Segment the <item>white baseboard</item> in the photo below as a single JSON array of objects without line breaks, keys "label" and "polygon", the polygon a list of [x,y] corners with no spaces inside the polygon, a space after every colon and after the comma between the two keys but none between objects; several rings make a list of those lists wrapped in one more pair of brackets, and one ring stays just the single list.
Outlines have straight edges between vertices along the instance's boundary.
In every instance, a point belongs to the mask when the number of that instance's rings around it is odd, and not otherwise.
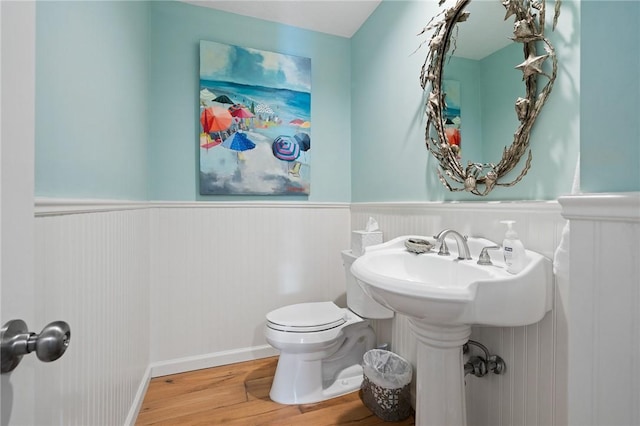
[{"label": "white baseboard", "polygon": [[135,425],[138,415],[142,406],[143,401],[150,381],[152,377],[151,374],[151,368],[149,365],[146,369],[139,386],[126,419],[124,423],[125,426],[131,426]]},{"label": "white baseboard", "polygon": [[278,355],[279,351],[268,345],[258,346],[219,352],[158,362],[150,364],[151,373],[151,377],[157,377],[219,366],[274,356]]}]

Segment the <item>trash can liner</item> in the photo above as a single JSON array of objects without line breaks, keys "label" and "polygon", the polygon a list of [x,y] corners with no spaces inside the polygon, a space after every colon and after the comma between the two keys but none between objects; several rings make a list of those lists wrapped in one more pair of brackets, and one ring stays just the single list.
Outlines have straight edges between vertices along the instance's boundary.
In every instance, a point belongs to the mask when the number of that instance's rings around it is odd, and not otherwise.
[{"label": "trash can liner", "polygon": [[386,350],[373,349],[365,353],[363,360],[363,372],[369,380],[379,386],[390,389],[400,388],[410,383],[412,378],[412,365],[394,353]]},{"label": "trash can liner", "polygon": [[410,384],[412,377],[412,365],[396,354],[385,350],[374,349],[365,353],[363,357],[363,380],[360,391],[360,397],[366,407],[380,418],[386,421],[400,421],[409,417],[412,412],[410,389]]}]

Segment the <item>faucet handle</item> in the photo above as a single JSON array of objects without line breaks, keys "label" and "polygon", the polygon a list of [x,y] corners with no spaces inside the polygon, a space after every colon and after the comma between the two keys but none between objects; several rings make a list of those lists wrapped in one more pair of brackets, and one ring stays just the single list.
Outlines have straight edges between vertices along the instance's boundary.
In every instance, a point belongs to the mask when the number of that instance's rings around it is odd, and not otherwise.
[{"label": "faucet handle", "polygon": [[489,255],[488,250],[497,249],[501,249],[501,246],[487,246],[482,249],[477,262],[477,264],[482,265],[491,265],[493,264]]}]

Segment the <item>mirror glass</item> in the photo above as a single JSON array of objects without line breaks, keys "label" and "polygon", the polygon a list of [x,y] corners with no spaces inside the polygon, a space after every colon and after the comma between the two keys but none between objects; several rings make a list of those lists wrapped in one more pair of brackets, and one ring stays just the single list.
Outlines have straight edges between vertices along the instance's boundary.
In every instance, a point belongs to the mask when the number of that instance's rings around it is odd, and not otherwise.
[{"label": "mirror glass", "polygon": [[[555,50],[545,35],[546,0],[504,0],[500,1],[458,0],[453,6],[447,7],[425,27],[423,34],[432,31],[428,45],[429,50],[420,75],[421,85],[428,93],[426,105],[427,123],[425,145],[438,162],[438,177],[445,187],[452,191],[467,191],[480,196],[488,194],[495,186],[512,186],[522,179],[531,166],[532,154],[529,148],[529,134],[550,92],[556,77],[557,65]],[[554,27],[558,17],[560,2],[556,0],[553,21]]]},{"label": "mirror glass", "polygon": [[448,51],[443,76],[443,89],[446,94],[447,106],[445,113],[445,125],[448,135],[455,135],[460,143],[461,153],[461,163],[474,162],[487,162],[500,158],[502,149],[510,142],[518,122],[514,107],[514,101],[523,92],[522,73],[513,66],[522,62],[522,46],[512,42],[513,18],[504,21],[504,9],[499,1],[472,1],[465,9],[469,14],[469,18],[464,22],[458,23],[452,35],[455,45]]}]

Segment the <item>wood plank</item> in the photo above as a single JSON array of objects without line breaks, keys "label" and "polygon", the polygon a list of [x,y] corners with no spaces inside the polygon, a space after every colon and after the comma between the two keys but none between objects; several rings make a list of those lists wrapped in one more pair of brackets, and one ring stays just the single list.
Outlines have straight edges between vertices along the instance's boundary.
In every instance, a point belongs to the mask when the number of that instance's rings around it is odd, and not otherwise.
[{"label": "wood plank", "polygon": [[256,399],[248,402],[226,407],[221,407],[195,413],[187,413],[172,419],[173,424],[180,425],[216,425],[220,424],[231,425],[256,426],[274,422],[274,424],[283,424],[287,419],[292,418],[300,414],[298,407],[294,405],[284,405],[276,404],[269,400],[264,400]]},{"label": "wood plank", "polygon": [[[261,423],[261,426],[269,426],[324,425],[353,425],[370,426],[383,424],[386,423],[373,414],[358,400],[349,402],[339,403],[321,408],[308,411],[288,418],[283,422],[273,422]],[[413,424],[413,422],[409,423],[394,423],[400,425]]]}]

